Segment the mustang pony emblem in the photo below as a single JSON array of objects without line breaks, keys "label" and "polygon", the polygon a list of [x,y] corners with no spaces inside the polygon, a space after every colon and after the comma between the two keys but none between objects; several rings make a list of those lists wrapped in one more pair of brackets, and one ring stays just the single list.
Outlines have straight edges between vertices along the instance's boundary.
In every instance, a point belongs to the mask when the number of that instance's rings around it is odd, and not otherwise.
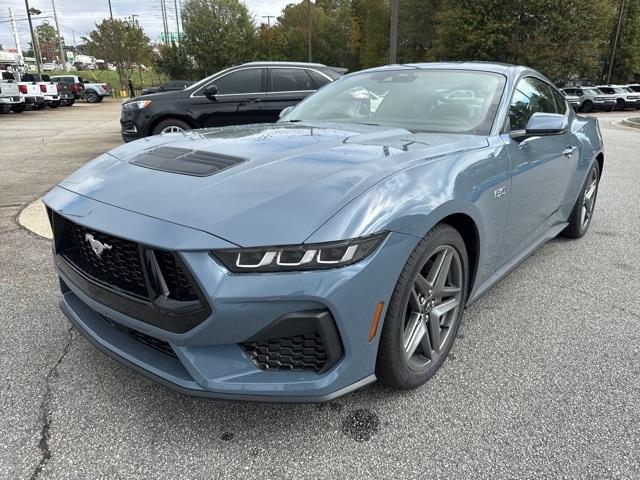
[{"label": "mustang pony emblem", "polygon": [[106,250],[111,250],[111,246],[105,243],[103,243],[95,239],[92,234],[87,233],[85,236],[85,240],[88,241],[92,249],[96,256],[101,257],[102,253]]}]

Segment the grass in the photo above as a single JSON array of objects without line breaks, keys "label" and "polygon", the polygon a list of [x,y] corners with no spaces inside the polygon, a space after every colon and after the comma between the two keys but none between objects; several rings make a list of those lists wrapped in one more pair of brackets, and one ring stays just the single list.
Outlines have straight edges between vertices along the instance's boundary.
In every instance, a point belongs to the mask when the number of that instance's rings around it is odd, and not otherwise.
[{"label": "grass", "polygon": [[[114,96],[123,96],[118,94],[120,89],[120,84],[118,75],[116,71],[106,70],[76,70],[67,72],[63,71],[45,72],[51,76],[56,75],[78,75],[92,83],[106,83],[110,85]],[[168,80],[166,76],[158,73],[153,70],[142,71],[142,86],[139,72],[135,72],[131,78],[134,84],[134,88],[138,91],[143,87],[156,86]],[[124,96],[129,96],[126,91]]]}]

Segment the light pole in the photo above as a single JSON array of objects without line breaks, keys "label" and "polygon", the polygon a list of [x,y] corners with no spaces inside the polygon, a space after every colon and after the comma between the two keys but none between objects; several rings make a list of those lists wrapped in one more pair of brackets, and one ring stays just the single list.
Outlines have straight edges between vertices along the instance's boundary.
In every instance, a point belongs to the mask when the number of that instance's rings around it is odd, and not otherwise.
[{"label": "light pole", "polygon": [[395,64],[397,61],[397,51],[398,29],[398,18],[399,0],[391,0],[391,13],[390,36],[390,42],[389,59],[391,64]]},{"label": "light pole", "polygon": [[269,44],[269,60],[273,59],[272,58],[272,34],[270,24],[270,19],[272,18],[276,18],[276,16],[270,15],[264,15],[266,16],[262,16],[262,18],[267,18],[268,30],[269,34],[268,38]]},{"label": "light pole", "polygon": [[312,63],[312,7],[311,0],[307,0],[308,6],[308,61]]},{"label": "light pole", "polygon": [[606,82],[608,85],[611,82],[612,70],[615,58],[616,50],[622,22],[625,4],[625,0],[621,0],[619,8],[619,15],[614,42],[611,55],[608,71]]},{"label": "light pole", "polygon": [[61,33],[60,28],[58,22],[57,14],[55,4],[55,0],[50,0],[52,1],[52,5],[54,17],[58,38],[58,43],[60,51],[60,60],[62,63],[65,71],[68,71],[66,59],[64,52]]},{"label": "light pole", "polygon": [[34,32],[31,15],[38,15],[42,12],[34,8],[30,8],[29,5],[28,0],[25,0],[25,4],[27,12],[30,31],[32,39],[32,44],[34,51],[36,62],[37,70],[40,75],[41,69],[39,55],[39,47],[36,36]]}]

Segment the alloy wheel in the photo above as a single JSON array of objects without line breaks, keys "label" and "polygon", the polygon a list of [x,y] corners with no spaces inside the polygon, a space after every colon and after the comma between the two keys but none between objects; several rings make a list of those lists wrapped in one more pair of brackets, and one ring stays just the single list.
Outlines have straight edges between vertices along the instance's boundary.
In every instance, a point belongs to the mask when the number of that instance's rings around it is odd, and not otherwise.
[{"label": "alloy wheel", "polygon": [[591,220],[596,199],[598,182],[598,173],[595,168],[591,170],[587,184],[588,186],[585,192],[581,212],[581,228],[585,230]]},{"label": "alloy wheel", "polygon": [[448,245],[442,245],[429,256],[416,276],[404,308],[404,317],[403,344],[405,357],[410,367],[415,370],[422,370],[431,362],[437,361],[449,336],[449,332],[461,306],[463,274],[461,258],[456,249]]},{"label": "alloy wheel", "polygon": [[162,134],[167,133],[177,133],[182,132],[185,130],[179,126],[171,125],[166,127],[161,131]]}]

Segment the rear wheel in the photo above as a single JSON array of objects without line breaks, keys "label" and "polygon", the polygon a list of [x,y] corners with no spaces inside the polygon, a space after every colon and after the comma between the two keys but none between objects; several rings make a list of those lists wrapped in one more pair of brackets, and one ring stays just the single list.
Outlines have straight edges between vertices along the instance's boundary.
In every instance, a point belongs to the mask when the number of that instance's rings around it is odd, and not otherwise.
[{"label": "rear wheel", "polygon": [[0,114],[7,114],[12,110],[11,105],[0,105]]},{"label": "rear wheel", "polygon": [[155,135],[163,133],[175,133],[182,132],[187,130],[191,130],[191,126],[182,120],[169,118],[171,119],[166,119],[158,123],[154,128],[152,134]]},{"label": "rear wheel", "polygon": [[587,177],[586,181],[573,209],[568,220],[569,224],[562,233],[566,236],[572,238],[580,238],[587,232],[593,216],[597,195],[600,175],[599,164],[596,162],[591,168]]},{"label": "rear wheel", "polygon": [[582,104],[582,106],[581,107],[583,112],[587,113],[592,112],[593,108],[593,104],[591,101],[587,100]]},{"label": "rear wheel", "polygon": [[92,91],[88,91],[86,92],[85,93],[85,100],[89,103],[95,103],[99,102],[99,97],[97,93]]},{"label": "rear wheel", "polygon": [[69,99],[71,100],[67,100],[66,103],[67,106],[71,106],[74,105],[75,101],[75,99]]},{"label": "rear wheel", "polygon": [[376,374],[383,382],[395,388],[410,389],[424,384],[440,367],[449,353],[461,323],[466,297],[468,278],[468,257],[463,239],[455,229],[444,223],[433,228],[417,245],[404,267],[391,298],[381,334],[376,367]]},{"label": "rear wheel", "polygon": [[58,102],[56,101],[57,102],[52,102],[48,103],[48,107],[51,108],[58,108]]},{"label": "rear wheel", "polygon": [[624,111],[626,106],[625,101],[626,100],[621,99],[617,99],[616,102],[616,108],[619,110]]},{"label": "rear wheel", "polygon": [[26,107],[27,106],[23,103],[15,105],[13,105],[11,106],[11,110],[16,113],[21,113],[25,111]]},{"label": "rear wheel", "polygon": [[41,110],[45,108],[46,107],[46,103],[44,102],[42,102],[38,104],[34,104],[33,109],[36,110]]}]

